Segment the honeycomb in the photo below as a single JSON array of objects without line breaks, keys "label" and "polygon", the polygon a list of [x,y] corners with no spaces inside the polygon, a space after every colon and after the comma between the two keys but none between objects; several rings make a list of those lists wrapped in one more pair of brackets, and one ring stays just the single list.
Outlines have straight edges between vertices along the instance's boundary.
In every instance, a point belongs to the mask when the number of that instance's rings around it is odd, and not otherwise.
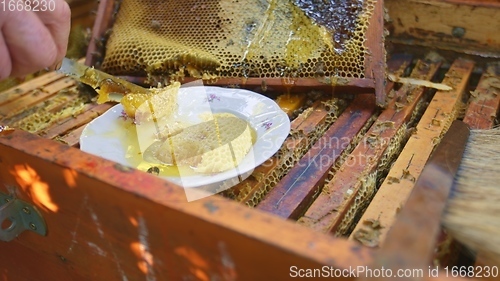
[{"label": "honeycomb", "polygon": [[180,86],[180,83],[176,82],[167,87],[159,88],[152,88],[149,93],[133,93],[125,95],[120,102],[122,105],[127,116],[132,117],[138,122],[145,120],[150,121],[157,117],[158,119],[172,115],[177,109],[177,97]]},{"label": "honeycomb", "polygon": [[257,0],[241,1],[237,0],[181,1],[123,0],[116,16],[112,31],[106,44],[105,54],[100,68],[113,75],[152,76],[162,76],[177,80],[186,76],[205,79],[211,79],[219,77],[264,78],[293,77],[305,78],[318,77],[343,77],[364,78],[364,57],[369,52],[365,45],[367,27],[374,8],[375,0],[314,1],[310,0],[279,1],[275,0],[261,1]]},{"label": "honeycomb", "polygon": [[[285,144],[281,147],[276,156],[279,161],[279,165],[266,177],[257,177],[257,178],[261,184],[259,189],[251,196],[245,204],[250,207],[254,207],[258,205],[268,192],[269,193],[275,186],[293,167],[300,159],[337,119],[340,114],[342,113],[346,106],[345,100],[334,98],[323,103],[324,108],[328,113],[325,122],[316,127],[316,130],[309,135],[305,137],[302,132],[292,131],[290,138],[306,137],[307,141],[293,150],[289,150]],[[235,197],[237,201],[240,201],[249,194],[243,190]],[[306,110],[301,114],[307,114]]]},{"label": "honeycomb", "polygon": [[354,203],[350,206],[347,212],[344,216],[340,224],[337,229],[335,235],[339,236],[347,234],[351,231],[356,220],[358,214],[363,212],[367,207],[376,192],[377,172],[368,175],[360,179],[361,185],[359,190],[354,199]]},{"label": "honeycomb", "polygon": [[214,114],[213,120],[204,122],[184,128],[180,132],[176,132],[171,135],[166,134],[166,137],[153,153],[163,164],[169,165],[188,166],[200,173],[215,173],[225,171],[237,167],[241,161],[248,153],[253,143],[253,138],[250,126],[247,122],[231,114],[224,113]]},{"label": "honeycomb", "polygon": [[78,92],[78,90],[75,86],[74,88],[59,91],[55,96],[45,101],[40,106],[34,106],[29,109],[23,114],[19,114],[25,117],[15,121],[16,120],[3,120],[8,122],[13,121],[11,126],[17,128],[33,133],[39,132],[47,128],[62,119],[77,115],[84,109],[86,104],[89,103],[89,97],[83,95],[73,96],[72,97],[71,92]]}]

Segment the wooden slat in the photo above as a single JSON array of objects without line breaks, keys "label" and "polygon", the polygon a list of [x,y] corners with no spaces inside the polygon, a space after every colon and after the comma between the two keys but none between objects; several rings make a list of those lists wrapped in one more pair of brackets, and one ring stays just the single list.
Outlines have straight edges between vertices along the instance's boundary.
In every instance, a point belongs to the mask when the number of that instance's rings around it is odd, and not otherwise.
[{"label": "wooden slat", "polygon": [[[323,232],[335,231],[341,234],[349,230],[350,221],[355,217],[357,212],[363,211],[363,205],[367,205],[375,190],[375,177],[372,183],[366,181],[383,166],[388,164],[382,164],[383,155],[393,139],[397,142],[403,141],[402,136],[405,132],[400,131],[406,129],[405,123],[409,121],[416,106],[423,95],[423,88],[414,89],[415,87],[407,85],[399,89],[387,108],[380,115],[375,123],[350,155],[348,160],[344,163],[329,183],[325,185],[322,192],[310,207],[300,219],[299,223]],[[431,79],[438,70],[440,63],[428,64],[420,61],[415,68],[411,75],[412,78]]]},{"label": "wooden slat", "polygon": [[[27,272],[32,265],[25,263],[24,254],[34,250],[39,263],[48,269],[41,275],[30,276],[30,280],[247,280],[279,280],[289,277],[291,266],[295,265],[299,268],[320,268],[324,265],[330,265],[334,268],[345,268],[370,263],[372,251],[346,240],[320,234],[274,216],[252,210],[240,204],[219,196],[213,196],[188,203],[183,189],[155,176],[119,165],[111,161],[87,154],[71,147],[18,130],[0,133],[0,190],[7,192],[6,186],[14,187],[18,198],[32,203],[40,210],[48,228],[47,236],[43,237],[31,232],[24,232],[14,241],[8,242],[30,250],[12,251],[0,256],[0,264],[17,264],[16,271]],[[15,272],[7,272],[6,279],[15,278]],[[0,248],[4,253],[13,247],[4,247],[0,243]],[[343,280],[355,280],[354,276]]]},{"label": "wooden slat", "polygon": [[102,42],[99,42],[104,35],[108,29],[112,27],[112,22],[118,7],[116,0],[100,0],[98,5],[97,14],[92,30],[92,36],[87,49],[87,53],[85,59],[85,64],[88,66],[95,66],[100,64],[100,58],[95,57],[93,53],[102,53]]},{"label": "wooden slat", "polygon": [[10,102],[23,96],[27,94],[32,91],[51,83],[60,79],[64,77],[64,75],[53,72],[48,73],[43,75],[39,77],[33,79],[26,83],[21,84],[13,88],[6,91],[0,93],[0,106],[6,103]]},{"label": "wooden slat", "polygon": [[[375,101],[372,94],[366,94],[364,95],[358,95],[348,108],[330,128],[319,142],[326,146],[315,146],[304,155],[287,176],[282,180],[278,184],[273,190],[257,207],[257,209],[263,210],[285,218],[291,218],[295,219],[300,215],[304,208],[308,206],[314,194],[318,192],[322,182],[327,178],[329,168],[334,165],[341,153],[353,139],[363,127],[375,110]],[[334,143],[337,140],[343,143]]]},{"label": "wooden slat", "polygon": [[490,65],[482,76],[478,85],[475,91],[471,92],[470,104],[469,105],[464,120],[471,128],[478,129],[487,129],[493,127],[495,118],[496,118],[499,108],[500,102],[500,62],[498,62]]},{"label": "wooden slat", "polygon": [[325,97],[316,101],[311,107],[307,109],[291,122],[291,131],[290,135],[285,141],[278,153],[255,170],[249,178],[226,192],[232,198],[253,207],[257,205],[265,194],[274,188],[275,183],[279,181],[292,167],[330,125],[334,120],[333,116],[338,115],[343,108],[340,108],[344,102],[337,99],[330,99]]},{"label": "wooden slat", "polygon": [[57,138],[57,140],[72,147],[79,146],[79,143],[81,135],[87,124],[85,124],[75,129],[63,136]]},{"label": "wooden slat", "polygon": [[52,139],[67,133],[71,130],[78,127],[85,125],[105,112],[113,106],[114,106],[114,103],[106,103],[102,104],[90,104],[85,108],[81,114],[79,114],[75,117],[69,117],[64,120],[61,120],[60,123],[45,130],[39,133],[41,137]]},{"label": "wooden slat", "polygon": [[[225,195],[239,202],[249,202],[249,204],[254,206],[258,204],[258,202],[251,202],[255,193],[264,188],[264,182],[265,178],[269,177],[278,166],[281,163],[276,155],[266,161],[258,167],[256,167],[253,173],[247,179],[224,192]],[[287,94],[277,98],[282,101],[277,103],[284,111],[292,111],[292,109],[297,109],[304,103],[295,101],[299,100],[294,98],[292,103],[287,102],[288,99]],[[306,120],[308,116],[307,112],[303,112],[292,121],[291,120],[290,129],[291,132],[297,132],[300,125]],[[291,136],[288,136],[285,142],[290,142]],[[321,103],[317,101],[316,105],[320,105]],[[293,114],[289,112],[288,115]]]},{"label": "wooden slat", "polygon": [[2,120],[3,124],[29,131],[34,133],[38,130],[40,130],[47,126],[49,126],[61,118],[68,115],[78,114],[85,101],[85,99],[79,97],[79,93],[72,86],[71,88],[62,90],[45,100],[18,112],[11,116]]},{"label": "wooden slat", "polygon": [[384,0],[377,0],[374,4],[374,10],[369,23],[368,29],[366,33],[366,46],[369,51],[369,55],[365,55],[365,77],[373,79],[376,97],[376,102],[378,106],[383,107],[387,106],[387,97],[385,89],[386,75],[385,68],[386,70],[386,50],[384,44],[385,40],[384,29]]},{"label": "wooden slat", "polygon": [[33,91],[28,94],[13,100],[0,106],[0,120],[2,116],[7,118],[16,114],[21,110],[26,109],[49,98],[61,90],[72,86],[76,83],[73,79],[69,78],[63,78],[65,79],[58,80],[52,83],[37,87]]},{"label": "wooden slat", "polygon": [[44,107],[43,103],[39,104],[37,104],[23,110],[19,112],[4,119],[0,119],[2,123],[2,124],[12,126],[17,123],[33,114],[38,112],[43,111]]},{"label": "wooden slat", "polygon": [[439,90],[434,96],[417,126],[416,132],[410,138],[379,189],[377,193],[350,237],[350,239],[354,239],[359,231],[374,231],[372,227],[364,222],[378,221],[382,227],[376,229],[377,233],[374,245],[382,246],[387,242],[386,237],[400,210],[405,203],[415,183],[433,150],[435,145],[439,142],[451,123],[456,117],[461,98],[467,86],[468,81],[474,66],[474,62],[458,59],[453,63],[442,83],[452,86],[455,89],[449,92]]},{"label": "wooden slat", "polygon": [[[310,204],[314,196],[320,192],[329,172],[337,162],[339,158],[348,146],[365,125],[375,111],[373,101],[368,95],[359,95],[351,104],[338,119],[318,141],[300,160],[278,184],[273,190],[256,208],[272,213],[281,217],[292,219],[297,219]],[[411,56],[401,55],[397,55],[388,63],[390,72],[401,74],[411,61]],[[386,87],[386,92],[392,90],[393,83],[391,81]]]},{"label": "wooden slat", "polygon": [[[469,130],[467,125],[461,121],[456,120],[452,125],[436,150],[432,155],[419,177],[411,194],[396,221],[388,233],[388,239],[382,248],[378,250],[372,268],[383,267],[393,271],[404,268],[427,270],[432,263],[441,223],[441,217],[453,185],[454,177],[459,168],[461,160],[469,135]],[[365,278],[361,280],[387,280],[378,276],[374,278]]]}]

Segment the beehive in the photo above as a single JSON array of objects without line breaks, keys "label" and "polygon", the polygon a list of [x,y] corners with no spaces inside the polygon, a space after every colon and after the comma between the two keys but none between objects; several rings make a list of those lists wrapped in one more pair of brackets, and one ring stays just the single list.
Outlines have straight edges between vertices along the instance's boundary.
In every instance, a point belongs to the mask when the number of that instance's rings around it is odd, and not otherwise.
[{"label": "beehive", "polygon": [[[384,91],[389,99],[387,108],[378,108],[372,93],[334,97],[313,91],[299,91],[295,88],[275,100],[299,98],[287,109],[292,122],[292,131],[278,153],[260,166],[243,182],[219,195],[188,203],[181,188],[149,174],[125,167],[78,150],[79,137],[86,124],[110,108],[112,103],[96,105],[93,92],[82,91],[74,80],[51,72],[30,82],[0,93],[0,192],[16,192],[16,197],[36,206],[41,212],[48,228],[47,237],[26,231],[13,241],[1,243],[2,254],[0,272],[9,280],[288,280],[293,265],[300,269],[320,269],[324,266],[336,270],[374,265],[395,256],[407,268],[414,268],[408,259],[422,261],[431,266],[457,266],[455,247],[451,240],[423,235],[417,243],[405,244],[407,236],[392,236],[389,230],[397,228],[398,213],[409,208],[406,203],[427,159],[453,119],[462,119],[473,127],[490,127],[498,123],[500,69],[497,62],[489,65],[457,57],[447,62],[418,56],[399,55],[393,50],[388,61],[388,72],[396,76],[435,82],[453,86],[453,91],[436,91],[429,87],[388,82]],[[451,280],[443,270],[435,280]],[[356,276],[348,276],[340,280],[361,280]],[[436,217],[425,217],[423,221],[440,220]],[[424,206],[418,206],[414,213],[419,214]],[[424,253],[418,249],[431,249]]]},{"label": "beehive", "polygon": [[[372,94],[359,95],[355,98],[340,99],[311,92],[298,94],[308,96],[309,102],[303,100],[291,116],[293,120],[291,133],[277,154],[257,168],[247,179],[221,194],[186,204],[182,189],[149,174],[124,167],[78,150],[78,137],[86,124],[113,105],[108,103],[97,105],[71,79],[52,73],[42,76],[29,84],[0,93],[0,123],[17,129],[0,132],[0,177],[3,193],[15,188],[18,198],[31,202],[41,210],[49,230],[47,237],[23,232],[16,241],[2,243],[2,249],[16,254],[1,260],[5,275],[32,280],[65,279],[99,280],[156,278],[160,279],[207,275],[225,280],[232,275],[247,281],[262,278],[285,279],[290,273],[290,263],[312,268],[327,265],[336,268],[372,264],[376,248],[402,239],[388,236],[388,232],[428,157],[451,121],[463,115],[462,95],[469,86],[474,63],[460,58],[451,65],[443,82],[456,88],[455,92],[427,92],[424,87],[403,85],[397,90],[391,82],[386,88],[391,100],[387,109],[378,109]],[[498,108],[500,95],[493,94],[496,90],[489,82],[498,78],[498,66],[493,65],[483,76],[471,99],[465,119],[472,124],[490,124]],[[412,78],[430,80],[437,72],[442,62],[419,60],[414,65],[408,56],[393,56],[388,64],[390,72],[403,77],[410,67]],[[443,241],[435,255],[434,265],[454,264],[447,241]],[[32,119],[40,115],[51,115],[50,122]],[[34,263],[51,270],[30,271]],[[29,130],[40,137],[25,132],[20,129]],[[484,104],[491,104],[486,113]],[[256,266],[267,270],[254,271]],[[46,189],[48,197],[40,196]]]}]

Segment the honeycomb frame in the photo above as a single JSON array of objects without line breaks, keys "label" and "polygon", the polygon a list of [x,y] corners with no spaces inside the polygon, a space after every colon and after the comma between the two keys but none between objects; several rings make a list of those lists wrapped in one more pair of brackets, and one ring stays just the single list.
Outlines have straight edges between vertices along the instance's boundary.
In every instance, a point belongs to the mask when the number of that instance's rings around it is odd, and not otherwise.
[{"label": "honeycomb frame", "polygon": [[[217,86],[235,86],[249,89],[261,93],[273,91],[281,92],[290,90],[293,86],[293,90],[310,90],[314,89],[336,93],[341,92],[350,94],[372,92],[376,95],[378,106],[386,106],[386,98],[384,90],[386,64],[385,64],[383,0],[368,0],[363,2],[363,6],[371,5],[370,9],[365,8],[360,17],[367,23],[364,27],[364,37],[357,41],[364,42],[362,57],[356,60],[357,64],[364,64],[353,71],[358,73],[339,73],[337,65],[325,65],[324,70],[316,71],[316,66],[319,62],[313,57],[307,62],[309,73],[285,70],[286,74],[280,75],[269,73],[250,75],[245,74],[245,66],[241,65],[240,74],[221,75],[215,76],[209,71],[200,72],[198,68],[186,67],[180,70],[188,75],[180,74],[177,78],[183,83],[203,78],[206,84]],[[102,68],[106,46],[112,32],[120,6],[126,0],[104,0],[100,2],[94,27],[93,34],[88,50],[85,63],[96,68]],[[155,85],[160,81],[154,75],[154,67],[149,66],[148,74],[116,74],[136,83]],[[209,59],[200,59],[200,65],[207,69],[213,69],[218,66]],[[176,77],[176,73],[171,73],[167,80],[163,76],[164,82]],[[177,58],[177,63],[182,64],[183,60],[190,59],[181,57]],[[355,66],[345,65],[346,69],[354,70]],[[273,67],[273,71],[278,71],[278,67]],[[176,62],[169,59],[171,64]],[[352,40],[346,42],[347,46]]]}]

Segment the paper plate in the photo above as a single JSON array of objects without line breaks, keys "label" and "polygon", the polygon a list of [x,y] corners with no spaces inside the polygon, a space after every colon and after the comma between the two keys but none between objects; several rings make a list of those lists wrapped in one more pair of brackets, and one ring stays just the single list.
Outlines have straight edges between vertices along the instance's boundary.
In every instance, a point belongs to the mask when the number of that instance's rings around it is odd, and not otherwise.
[{"label": "paper plate", "polygon": [[[159,176],[186,188],[202,187],[210,192],[219,192],[236,184],[250,175],[255,167],[263,163],[277,152],[290,132],[290,121],[287,115],[273,100],[254,92],[241,89],[226,88],[205,86],[194,86],[192,87],[181,87],[178,94],[178,111],[168,122],[187,122],[191,124],[202,122],[201,115],[206,114],[207,110],[216,113],[226,112],[231,113],[247,121],[256,133],[254,144],[249,152],[236,168],[215,174],[160,174]],[[80,140],[80,149],[84,151],[124,165],[146,171],[150,167],[141,164],[144,141],[139,139],[137,135],[144,136],[144,130],[141,124],[136,124],[131,120],[124,117],[122,104],[118,104],[88,124],[83,131]]]}]

